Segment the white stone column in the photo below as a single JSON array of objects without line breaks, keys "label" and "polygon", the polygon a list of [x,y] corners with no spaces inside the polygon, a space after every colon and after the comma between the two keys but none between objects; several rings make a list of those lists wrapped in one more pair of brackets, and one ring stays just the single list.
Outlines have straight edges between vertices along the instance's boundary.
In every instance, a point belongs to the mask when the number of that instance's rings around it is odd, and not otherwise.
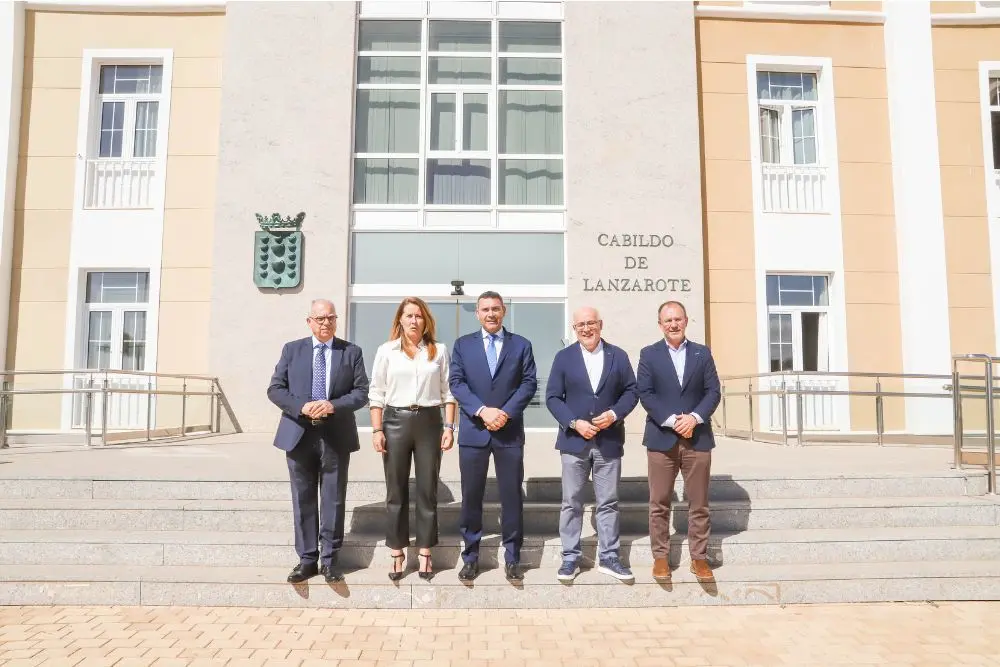
[{"label": "white stone column", "polygon": [[0,2],[0,186],[3,196],[0,211],[0,350],[6,359],[12,264],[12,253],[15,219],[15,198],[18,162],[24,59],[24,2]]},{"label": "white stone column", "polygon": [[[925,0],[885,2],[885,48],[897,246],[903,373],[950,373],[951,344],[949,327],[940,325],[941,312],[948,322],[948,296],[944,222],[938,141],[933,53],[929,2]],[[951,431],[951,405],[943,399],[906,399],[906,428],[909,433],[944,433]],[[904,385],[907,391],[941,391],[941,381],[907,380]]]}]

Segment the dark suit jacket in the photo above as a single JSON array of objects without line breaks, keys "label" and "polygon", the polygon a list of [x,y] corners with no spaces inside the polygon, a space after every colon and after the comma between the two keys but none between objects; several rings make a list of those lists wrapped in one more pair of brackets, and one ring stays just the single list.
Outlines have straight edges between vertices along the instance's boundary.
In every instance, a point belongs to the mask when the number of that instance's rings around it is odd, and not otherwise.
[{"label": "dark suit jacket", "polygon": [[[503,329],[504,337],[495,375],[491,379],[481,330],[458,338],[453,347],[449,378],[450,388],[460,407],[458,446],[485,447],[492,441],[496,446],[523,446],[525,438],[524,433],[523,413],[537,390],[537,374],[531,344],[527,339]],[[475,413],[483,406],[502,409],[509,417],[504,427],[494,432],[489,431]]]},{"label": "dark suit jacket", "polygon": [[[334,413],[326,418],[321,427],[328,443],[350,452],[359,450],[359,440],[354,412],[366,405],[369,381],[365,370],[361,347],[335,337],[331,340],[330,377],[330,390],[328,398],[334,407]],[[301,414],[302,405],[312,400],[313,341],[312,336],[285,344],[267,390],[267,397],[282,410],[273,445],[286,452],[295,448],[309,424],[309,419]]]},{"label": "dark suit jacket", "polygon": [[[636,381],[627,353],[618,347],[603,341],[603,369],[596,393],[592,389],[583,356],[582,345],[576,343],[559,351],[555,356],[546,389],[546,406],[561,427],[556,439],[556,448],[561,451],[580,454],[589,443],[594,443],[605,458],[620,457],[624,454],[625,428],[624,419],[636,407],[638,400]],[[609,409],[613,410],[618,419],[609,428],[602,430],[590,441],[586,440],[575,430],[569,428],[569,423],[575,419],[590,420]]]},{"label": "dark suit jacket", "polygon": [[665,339],[641,349],[637,373],[637,384],[640,402],[648,414],[644,434],[644,444],[648,449],[656,451],[668,451],[676,444],[678,436],[674,430],[661,426],[671,414],[696,413],[705,421],[695,427],[692,437],[693,448],[700,451],[710,451],[715,445],[710,419],[721,399],[721,386],[712,354],[708,347],[691,341],[687,343],[683,385],[678,384],[676,372]]}]

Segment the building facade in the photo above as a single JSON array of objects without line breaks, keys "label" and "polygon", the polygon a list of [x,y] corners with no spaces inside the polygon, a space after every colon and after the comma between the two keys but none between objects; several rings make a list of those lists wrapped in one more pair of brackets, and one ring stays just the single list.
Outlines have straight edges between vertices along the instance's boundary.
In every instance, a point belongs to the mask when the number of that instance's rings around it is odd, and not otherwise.
[{"label": "building facade", "polygon": [[[532,339],[542,382],[527,424],[543,433],[554,427],[542,401],[545,377],[555,352],[571,340],[570,313],[583,304],[600,308],[608,339],[626,348],[635,363],[640,347],[657,339],[656,305],[671,298],[688,306],[691,338],[709,342],[723,376],[779,372],[817,389],[866,389],[862,377],[796,376],[794,372],[948,374],[952,353],[997,352],[1000,322],[1000,2],[564,2],[508,0],[315,2],[119,1],[112,3],[13,2],[0,5],[0,291],[7,369],[110,369],[217,375],[244,430],[270,430],[278,416],[263,393],[283,342],[303,335],[310,299],[329,297],[339,309],[339,335],[362,345],[369,366],[401,296],[416,295],[430,301],[444,343],[475,327],[475,295],[494,288],[509,300],[508,327]],[[873,414],[865,399],[826,395],[809,403],[806,427],[817,431],[871,430]],[[885,405],[887,429],[928,434],[950,429],[950,405],[931,399],[909,398]],[[260,251],[258,214],[304,215],[301,246],[280,258]],[[74,428],[73,406],[39,402],[27,428]],[[754,417],[757,429],[774,429],[774,405],[762,396]],[[940,380],[884,380],[912,391],[940,389]],[[290,287],[260,286],[278,274]],[[782,379],[771,375],[756,382],[764,390]]]}]

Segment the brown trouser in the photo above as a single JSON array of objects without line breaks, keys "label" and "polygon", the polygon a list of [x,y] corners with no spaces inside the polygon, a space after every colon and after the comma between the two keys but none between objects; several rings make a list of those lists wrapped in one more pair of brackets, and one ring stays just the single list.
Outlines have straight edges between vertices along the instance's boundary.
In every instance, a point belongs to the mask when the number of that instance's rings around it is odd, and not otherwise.
[{"label": "brown trouser", "polygon": [[705,560],[710,528],[710,520],[708,502],[708,489],[710,477],[711,451],[694,451],[690,439],[678,438],[678,444],[666,452],[647,450],[648,467],[650,540],[653,557],[667,559],[670,549],[669,545],[671,502],[678,470],[682,473],[685,487],[685,495],[688,502],[688,540],[692,560]]}]

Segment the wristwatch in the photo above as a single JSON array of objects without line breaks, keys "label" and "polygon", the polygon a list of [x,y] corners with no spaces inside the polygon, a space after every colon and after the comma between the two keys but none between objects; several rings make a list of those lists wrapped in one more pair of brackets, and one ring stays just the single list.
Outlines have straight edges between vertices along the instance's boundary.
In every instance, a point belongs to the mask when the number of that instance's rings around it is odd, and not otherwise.
[{"label": "wristwatch", "polygon": [[444,423],[444,428],[454,431],[455,429],[455,424],[451,423]]},{"label": "wristwatch", "polygon": [[576,419],[574,419],[569,422],[569,427],[571,430],[574,429],[578,420]]}]

